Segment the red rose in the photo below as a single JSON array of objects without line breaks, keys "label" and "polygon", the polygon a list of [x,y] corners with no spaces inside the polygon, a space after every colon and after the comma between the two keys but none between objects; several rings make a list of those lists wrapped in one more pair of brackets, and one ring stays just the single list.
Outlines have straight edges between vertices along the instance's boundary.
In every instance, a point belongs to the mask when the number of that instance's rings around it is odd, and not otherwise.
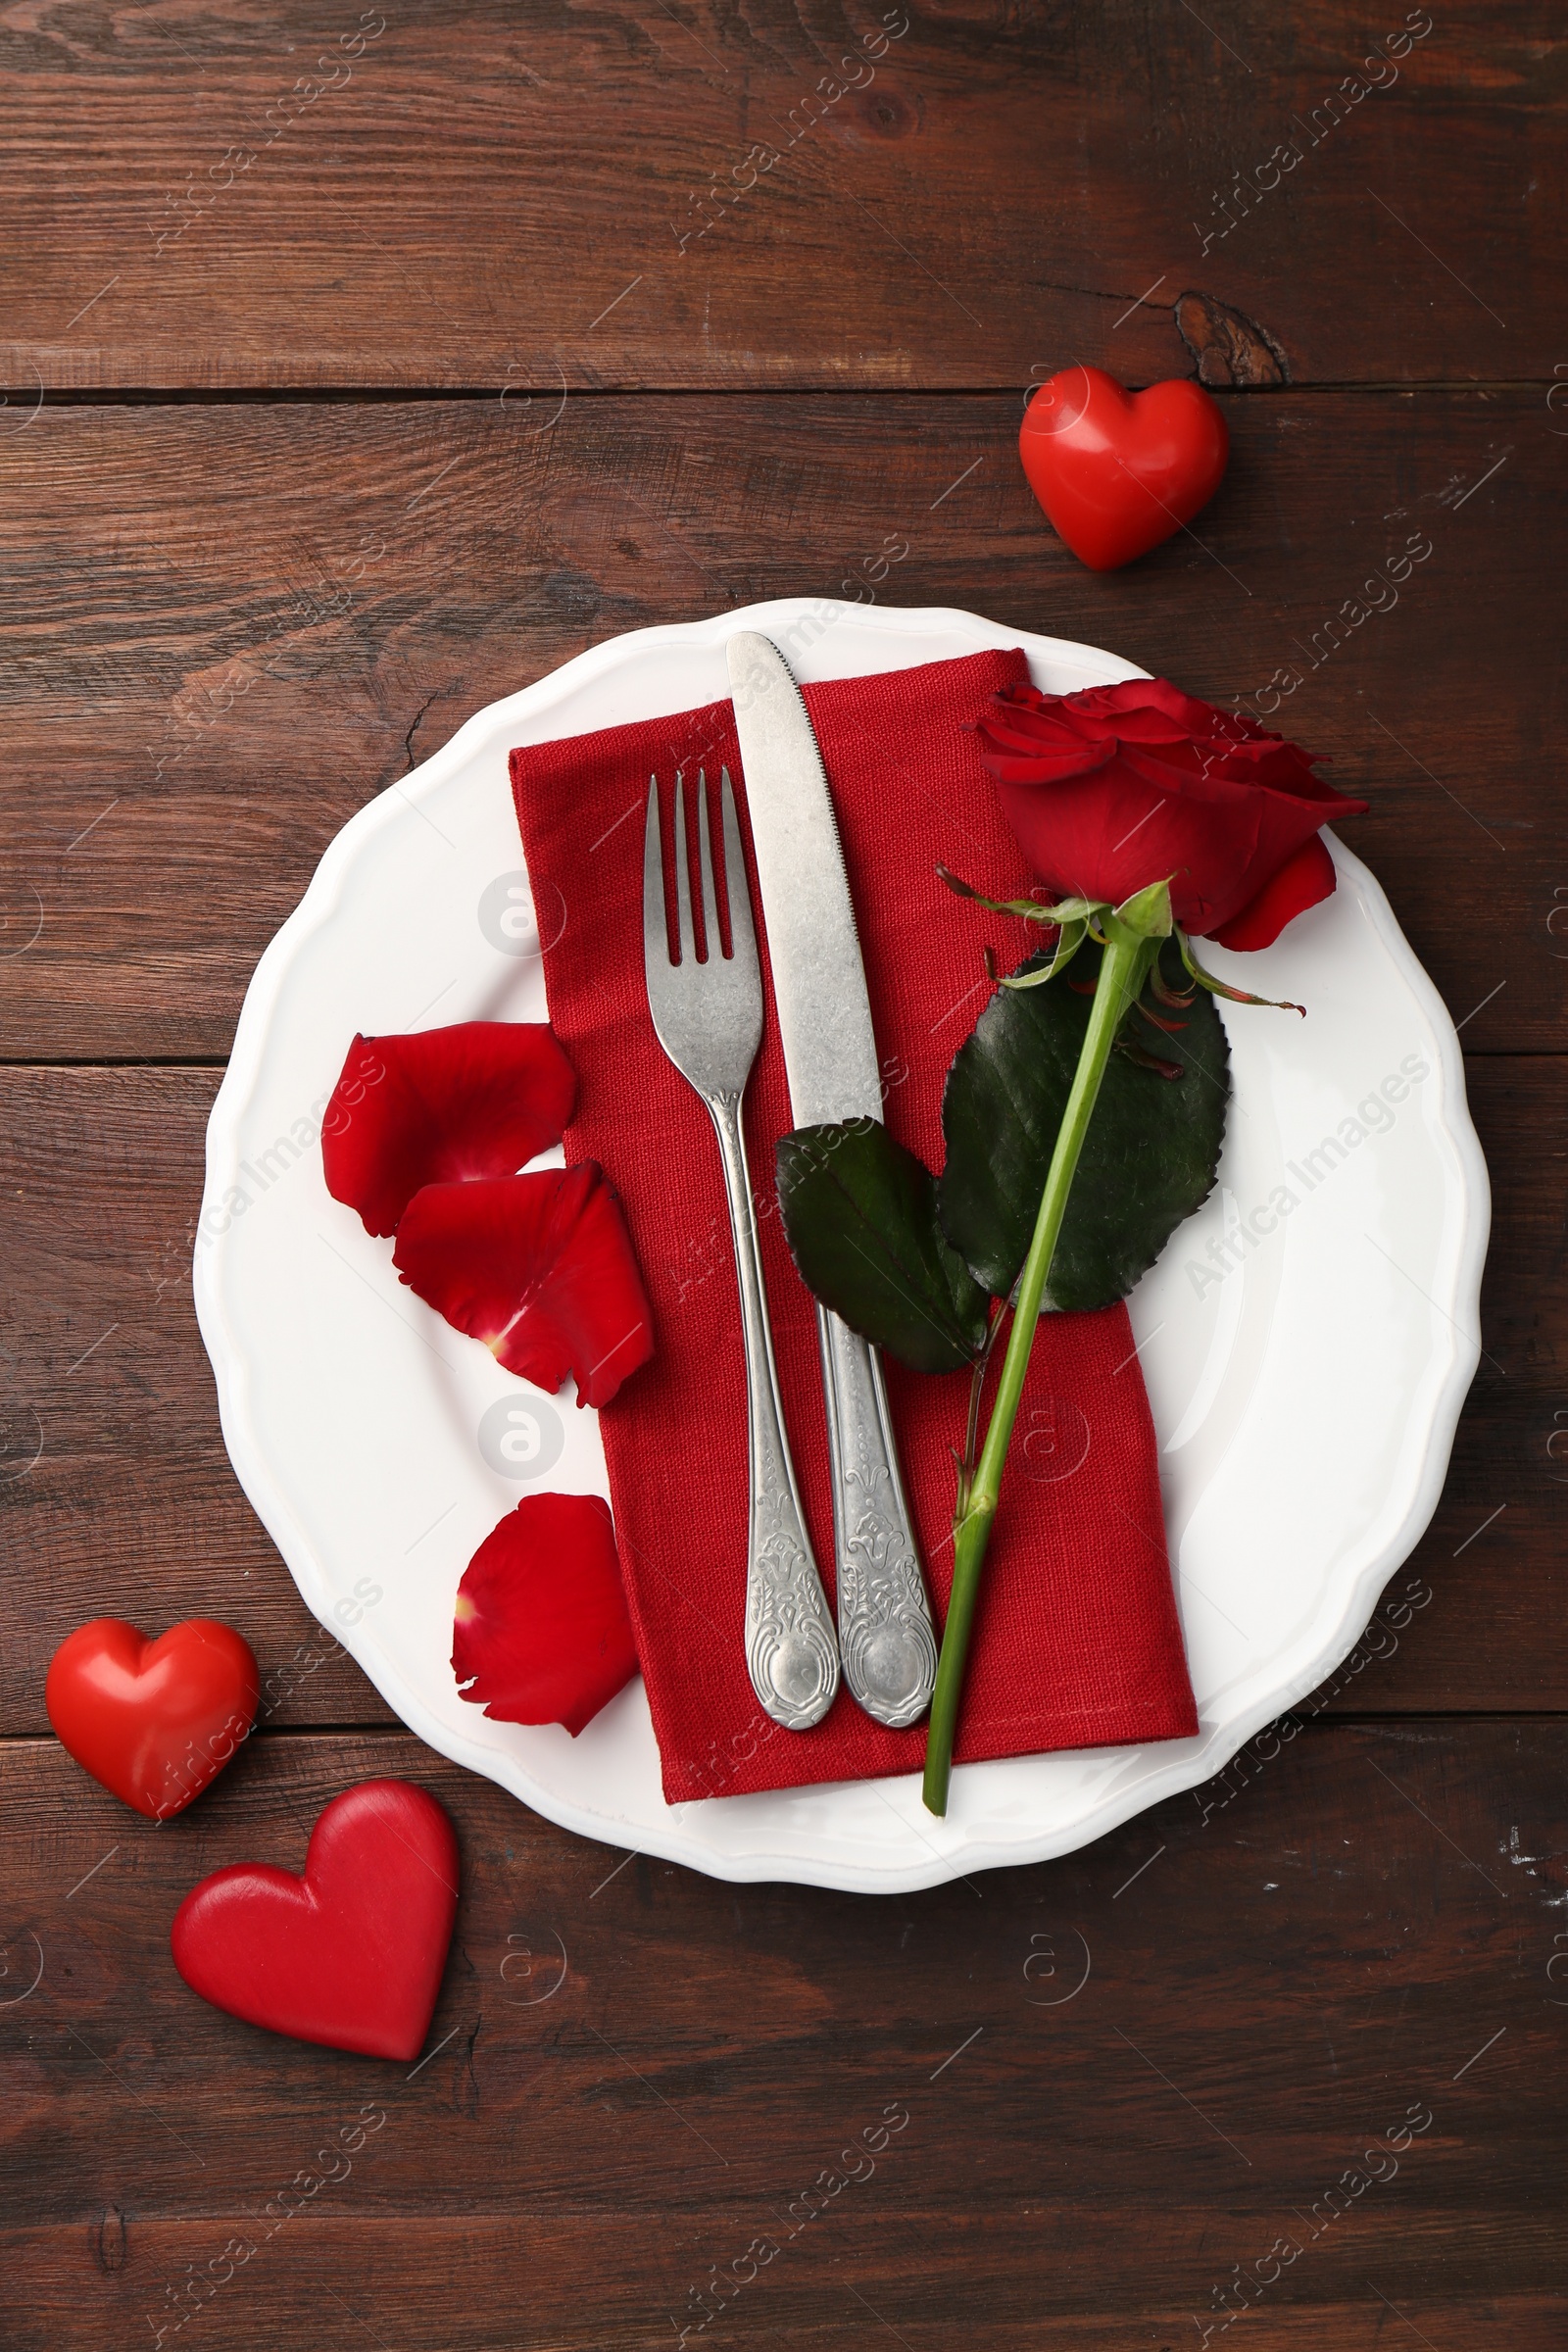
[{"label": "red rose", "polygon": [[1333,894],[1335,867],[1318,830],[1331,817],[1364,812],[1368,804],[1340,794],[1313,775],[1314,759],[1252,720],[1186,695],[1166,680],[1137,679],[1058,697],[1019,684],[999,691],[977,727],[983,763],[996,780],[1004,812],[1038,875],[1059,893],[1115,904],[1168,875],[1174,919],[1186,932],[1248,951],[1268,946],[1295,915]]}]

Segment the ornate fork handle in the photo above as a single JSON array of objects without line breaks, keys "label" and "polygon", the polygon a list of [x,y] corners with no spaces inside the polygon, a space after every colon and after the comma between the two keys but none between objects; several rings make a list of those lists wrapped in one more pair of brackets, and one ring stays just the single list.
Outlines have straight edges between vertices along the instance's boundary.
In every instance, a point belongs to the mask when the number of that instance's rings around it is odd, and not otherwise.
[{"label": "ornate fork handle", "polygon": [[838,1627],[845,1680],[857,1700],[875,1720],[897,1729],[916,1722],[930,1701],[937,1669],[937,1647],[898,1458],[879,1357],[867,1342],[826,1309],[818,1309],[833,1476]]},{"label": "ornate fork handle", "polygon": [[749,1432],[750,1506],[745,1642],[750,1678],[760,1703],[771,1718],[788,1729],[807,1730],[825,1714],[838,1689],[839,1657],[830,1614],[809,1545],[782,1420],[770,1334],[765,1311],[738,1094],[704,1095],[720,1147],[737,1270],[745,1357]]}]

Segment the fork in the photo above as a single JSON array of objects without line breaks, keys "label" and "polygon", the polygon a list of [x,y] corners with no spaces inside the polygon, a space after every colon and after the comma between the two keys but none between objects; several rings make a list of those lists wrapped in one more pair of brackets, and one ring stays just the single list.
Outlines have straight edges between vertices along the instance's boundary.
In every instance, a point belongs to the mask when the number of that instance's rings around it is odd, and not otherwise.
[{"label": "fork", "polygon": [[757,944],[728,767],[721,771],[722,848],[729,916],[730,955],[721,953],[705,771],[698,771],[697,813],[706,956],[697,960],[680,773],[674,783],[674,834],[679,962],[670,961],[657,777],[651,777],[645,839],[644,895],[645,974],[651,1017],[663,1052],[704,1102],[713,1123],[722,1162],[741,1306],[748,1410],[750,1504],[744,1644],[752,1687],[763,1710],[785,1729],[807,1730],[824,1716],[838,1689],[839,1656],[831,1618],[808,1536],[781,1412],[741,1120],[742,1096],[761,1039],[763,1002]]}]

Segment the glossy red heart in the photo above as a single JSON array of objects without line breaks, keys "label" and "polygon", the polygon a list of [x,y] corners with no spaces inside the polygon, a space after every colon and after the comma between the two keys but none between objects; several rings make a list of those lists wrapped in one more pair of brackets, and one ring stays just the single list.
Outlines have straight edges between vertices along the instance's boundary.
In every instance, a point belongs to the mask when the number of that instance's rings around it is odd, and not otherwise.
[{"label": "glossy red heart", "polygon": [[1020,433],[1020,456],[1032,489],[1058,534],[1088,567],[1112,569],[1151,550],[1194,518],[1219,486],[1228,459],[1228,429],[1218,406],[1202,387],[1189,379],[1167,379],[1133,395],[1102,369],[1077,365],[1050,378],[1028,404]]},{"label": "glossy red heart", "polygon": [[327,1803],[312,1832],[303,1878],[263,1863],[242,1863],[220,1870],[196,1886],[178,1907],[170,1936],[174,1965],[191,1988],[214,2005],[244,2020],[295,2038],[374,2056],[410,2060],[422,2046],[439,1990],[458,1899],[460,1853],[451,1819],[433,1795],[407,1782],[383,1778],[362,1784]]},{"label": "glossy red heart", "polygon": [[214,1780],[249,1732],[258,1704],[259,1677],[255,1656],[241,1636],[220,1621],[197,1618],[182,1622],[153,1640],[125,1621],[106,1616],[81,1626],[63,1642],[50,1662],[44,1699],[52,1726],[65,1747],[86,1771],[129,1806],[157,1820],[179,1812]]}]

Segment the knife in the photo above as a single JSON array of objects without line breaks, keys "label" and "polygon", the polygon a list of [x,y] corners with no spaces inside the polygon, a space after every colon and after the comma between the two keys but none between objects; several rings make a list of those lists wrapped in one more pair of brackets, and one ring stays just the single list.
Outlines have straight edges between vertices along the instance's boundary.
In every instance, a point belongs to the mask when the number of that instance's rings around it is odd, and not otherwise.
[{"label": "knife", "polygon": [[[793,1116],[797,1126],[882,1117],[882,1084],[859,945],[829,787],[808,714],[788,664],[771,639],[745,631],[728,639],[726,650]],[[845,1682],[862,1708],[878,1722],[900,1729],[917,1721],[929,1703],[937,1666],[936,1642],[876,1349],[819,1303],[817,1308],[832,1472],[839,1642]]]}]

